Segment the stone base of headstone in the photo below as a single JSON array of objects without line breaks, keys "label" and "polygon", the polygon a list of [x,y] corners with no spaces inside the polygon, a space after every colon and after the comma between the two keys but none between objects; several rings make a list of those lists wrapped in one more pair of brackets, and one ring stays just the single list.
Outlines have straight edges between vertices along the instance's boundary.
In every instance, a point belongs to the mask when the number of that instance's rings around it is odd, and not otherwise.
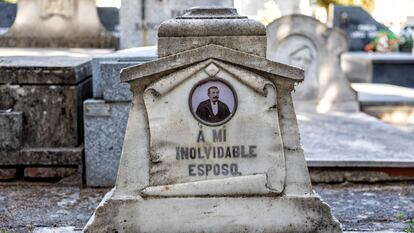
[{"label": "stone base of headstone", "polygon": [[315,195],[285,197],[250,197],[246,196],[234,197],[217,197],[213,198],[203,197],[189,197],[185,198],[177,197],[164,198],[154,197],[142,197],[138,195],[124,196],[126,195],[116,196],[113,190],[107,194],[97,209],[94,216],[90,220],[85,228],[85,233],[100,232],[218,232],[269,232],[280,233],[285,232],[334,233],[341,232],[340,225],[332,216],[329,207]]}]

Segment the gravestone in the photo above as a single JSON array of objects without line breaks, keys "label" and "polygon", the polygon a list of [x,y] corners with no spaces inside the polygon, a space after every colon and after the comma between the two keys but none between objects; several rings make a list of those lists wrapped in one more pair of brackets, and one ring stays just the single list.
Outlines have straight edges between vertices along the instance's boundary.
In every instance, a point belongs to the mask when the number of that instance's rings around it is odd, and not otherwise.
[{"label": "gravestone", "polygon": [[[107,194],[85,228],[85,232],[325,232],[342,232],[339,223],[332,217],[329,207],[313,193],[301,145],[291,96],[295,83],[303,81],[303,70],[265,59],[266,33],[264,26],[257,22],[238,15],[234,8],[195,8],[178,18],[166,21],[160,26],[158,49],[160,59],[125,69],[121,73],[121,79],[129,83],[133,95],[117,180],[115,188]],[[178,44],[178,48],[171,54],[171,48]]]},{"label": "gravestone", "polygon": [[107,55],[95,57],[92,61],[94,94],[94,99],[88,99],[84,103],[85,155],[85,176],[87,185],[95,187],[113,187],[115,183],[122,147],[132,96],[129,85],[125,83],[121,83],[120,76],[120,70],[123,68],[146,62],[157,58],[155,47],[145,47],[122,50]]},{"label": "gravestone", "polygon": [[233,7],[233,0],[155,0],[148,0],[144,1],[138,0],[122,0],[120,15],[120,44],[121,48],[129,48],[143,46],[155,45],[157,41],[157,31],[159,26],[163,21],[183,14],[184,10],[191,7],[203,6],[220,7]]},{"label": "gravestone", "polygon": [[99,20],[94,0],[18,0],[18,9],[16,18],[10,30],[0,37],[0,47],[70,47],[93,48],[111,48],[115,46],[115,40],[113,36],[104,29]]},{"label": "gravestone", "polygon": [[83,126],[82,101],[92,96],[92,85],[90,59],[84,58],[53,56],[12,56],[8,57],[0,57],[0,168],[9,167],[18,167],[28,171],[33,168],[37,169],[44,168],[53,170],[52,167],[70,167],[75,171],[81,168],[83,151]]},{"label": "gravestone", "polygon": [[363,8],[356,6],[346,6],[334,5],[333,10],[333,16],[330,23],[333,27],[337,27],[340,28],[346,32],[350,39],[350,51],[363,51],[365,45],[372,41],[379,31],[390,31],[387,27],[382,24],[378,22],[367,12]]},{"label": "gravestone", "polygon": [[348,42],[344,33],[340,30],[328,27],[314,18],[303,15],[290,15],[279,18],[267,26],[267,58],[271,60],[281,62],[302,68],[305,72],[305,81],[298,85],[297,89],[294,94],[295,106],[299,111],[314,111],[318,112],[341,111],[358,111],[358,104],[356,94],[352,89],[340,66],[340,55],[347,50]]}]

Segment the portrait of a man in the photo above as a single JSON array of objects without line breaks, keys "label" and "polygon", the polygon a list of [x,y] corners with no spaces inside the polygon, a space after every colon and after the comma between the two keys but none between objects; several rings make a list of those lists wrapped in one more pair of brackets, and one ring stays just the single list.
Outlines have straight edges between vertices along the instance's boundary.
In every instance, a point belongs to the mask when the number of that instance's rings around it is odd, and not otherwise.
[{"label": "portrait of a man", "polygon": [[216,86],[212,86],[208,88],[207,93],[208,99],[204,101],[200,102],[195,112],[198,117],[204,121],[211,123],[221,122],[222,121],[226,119],[231,113],[228,106],[220,100],[220,91],[218,87]]}]

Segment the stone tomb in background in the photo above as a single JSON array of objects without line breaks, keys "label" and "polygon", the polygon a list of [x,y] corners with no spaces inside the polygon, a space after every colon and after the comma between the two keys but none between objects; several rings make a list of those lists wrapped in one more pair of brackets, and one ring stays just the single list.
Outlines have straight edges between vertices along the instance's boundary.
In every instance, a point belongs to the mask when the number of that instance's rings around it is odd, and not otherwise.
[{"label": "stone tomb in background", "polygon": [[[50,173],[60,173],[56,167],[67,167],[66,173],[57,176],[66,176],[75,174],[82,164],[83,146],[83,126],[82,101],[92,96],[92,85],[90,59],[64,56],[11,56],[9,57],[0,57],[0,169],[13,168],[24,168],[24,175],[29,178],[52,178],[46,177],[42,174],[34,175],[39,177],[31,177],[30,170],[34,167],[39,170],[50,170]],[[47,54],[47,51],[42,51],[42,54]]]},{"label": "stone tomb in background", "polygon": [[[116,185],[106,196],[85,228],[85,232],[310,232],[341,233],[340,225],[332,216],[329,208],[313,193],[302,149],[300,145],[298,128],[291,96],[295,83],[303,80],[303,71],[299,69],[265,59],[265,27],[259,23],[238,15],[234,8],[217,9],[192,9],[183,16],[163,23],[160,28],[159,59],[122,70],[121,79],[129,83],[133,94],[132,101]],[[186,27],[191,25],[193,30],[187,30],[178,51],[166,56]],[[239,35],[239,43],[230,43]],[[200,46],[194,49],[194,43]],[[222,46],[228,44],[233,47]]]},{"label": "stone tomb in background", "polygon": [[305,79],[303,83],[299,84],[294,94],[295,106],[299,111],[314,111],[318,112],[341,111],[348,111],[354,112],[359,110],[356,93],[353,91],[340,66],[340,55],[347,50],[348,44],[346,36],[342,31],[333,28],[329,28],[324,24],[311,17],[303,15],[290,15],[279,18],[267,26],[267,58],[276,61],[299,67],[305,70]]},{"label": "stone tomb in background", "polygon": [[111,48],[115,47],[115,39],[101,24],[98,17],[95,1],[93,0],[18,0],[18,9],[15,21],[10,30],[0,37],[0,47],[60,47],[69,48],[73,47],[82,48]]}]

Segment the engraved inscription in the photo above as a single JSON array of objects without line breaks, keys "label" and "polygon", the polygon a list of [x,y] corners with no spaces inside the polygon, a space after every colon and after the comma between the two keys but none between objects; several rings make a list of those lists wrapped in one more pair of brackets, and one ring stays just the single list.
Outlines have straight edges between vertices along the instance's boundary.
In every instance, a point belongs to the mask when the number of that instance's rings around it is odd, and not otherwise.
[{"label": "engraved inscription", "polygon": [[[200,130],[196,141],[198,145],[194,146],[180,146],[176,147],[176,161],[191,161],[192,163],[188,164],[188,176],[238,176],[242,175],[237,162],[242,159],[256,158],[257,145],[217,145],[211,146],[205,143],[203,130]],[[225,126],[221,129],[212,129],[211,138],[212,142],[226,142],[227,136]],[[221,163],[220,160],[230,161],[229,160],[234,160],[234,162],[227,162]],[[202,161],[211,161],[212,159],[216,163],[206,163]],[[203,163],[197,163],[201,161]]]}]

